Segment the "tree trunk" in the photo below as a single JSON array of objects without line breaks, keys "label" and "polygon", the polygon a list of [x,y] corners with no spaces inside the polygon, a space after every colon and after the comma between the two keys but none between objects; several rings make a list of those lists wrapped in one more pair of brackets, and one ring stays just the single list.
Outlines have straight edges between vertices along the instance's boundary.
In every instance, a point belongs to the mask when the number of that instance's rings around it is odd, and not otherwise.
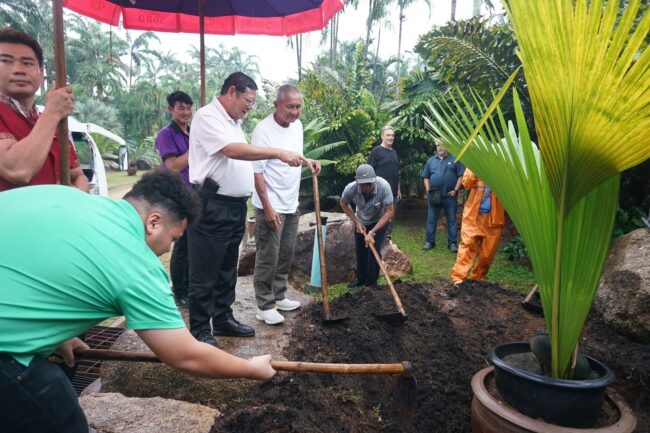
[{"label": "tree trunk", "polygon": [[456,21],[456,8],[457,0],[452,0],[451,3],[451,21]]},{"label": "tree trunk", "polygon": [[401,77],[401,49],[402,35],[403,23],[405,19],[403,12],[404,7],[400,3],[399,10],[399,26],[398,39],[397,62],[397,76],[398,82]]},{"label": "tree trunk", "polygon": [[481,12],[482,0],[473,0],[473,16],[480,16]]},{"label": "tree trunk", "polygon": [[297,59],[298,73],[298,81],[300,82],[302,79],[302,34],[298,34],[296,35],[295,36],[295,43]]},{"label": "tree trunk", "polygon": [[369,11],[367,21],[367,29],[365,41],[364,53],[364,57],[367,56],[368,48],[370,40],[370,36],[373,24],[373,15],[374,11],[375,3],[378,0],[369,0]]}]

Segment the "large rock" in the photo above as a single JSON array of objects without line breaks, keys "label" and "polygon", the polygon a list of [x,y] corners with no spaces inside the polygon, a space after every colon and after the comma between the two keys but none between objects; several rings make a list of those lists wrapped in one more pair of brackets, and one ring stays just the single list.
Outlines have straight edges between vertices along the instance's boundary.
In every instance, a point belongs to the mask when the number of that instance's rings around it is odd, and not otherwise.
[{"label": "large rock", "polygon": [[[356,263],[354,237],[354,224],[342,213],[321,212],[321,216],[328,217],[325,249],[328,283],[333,284],[350,282],[356,279]],[[289,277],[294,286],[301,287],[310,280],[315,231],[314,227],[315,213],[301,215],[300,220],[293,261]],[[391,279],[395,279],[412,272],[412,266],[408,258],[391,242],[386,242],[381,246],[382,256]],[[255,257],[255,243],[253,237],[245,243],[240,256],[239,267],[239,275],[251,275],[254,269]]]},{"label": "large rock", "polygon": [[[239,379],[218,380],[192,377],[161,364],[140,362],[111,362],[103,361],[101,371],[102,392],[117,392],[129,397],[160,397],[191,402],[208,403],[212,406],[222,407],[246,394],[257,382],[251,380]],[[256,306],[251,277],[239,277],[237,285],[237,299],[232,306],[237,320],[256,328],[256,335],[252,338],[240,338],[216,337],[225,351],[243,358],[269,353],[274,360],[286,360],[282,354],[283,349],[287,346],[290,328],[298,311],[292,312],[282,312],[286,319],[282,325],[270,326],[255,319]],[[123,333],[111,349],[125,351],[138,351],[149,350],[135,332],[129,330]],[[290,287],[287,293],[287,298],[299,300],[304,306],[312,301],[311,297],[301,294]],[[187,321],[187,310],[183,310],[183,317]]]},{"label": "large rock", "polygon": [[594,302],[594,307],[611,327],[621,333],[641,342],[650,343],[650,231],[642,227],[618,239],[612,244],[606,263],[604,272]]},{"label": "large rock", "polygon": [[81,396],[79,400],[88,420],[88,424],[99,433],[209,433],[215,418],[220,414],[218,410],[204,406],[181,401],[158,398],[129,398],[117,393],[109,393],[105,394],[93,394]]}]

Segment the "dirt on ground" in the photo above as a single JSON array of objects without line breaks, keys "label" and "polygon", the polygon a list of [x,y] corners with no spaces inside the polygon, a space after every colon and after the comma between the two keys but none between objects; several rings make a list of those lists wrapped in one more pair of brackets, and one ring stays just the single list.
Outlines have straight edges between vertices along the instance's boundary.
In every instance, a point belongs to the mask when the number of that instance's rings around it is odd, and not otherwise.
[{"label": "dirt on ground", "polygon": [[[545,328],[543,319],[532,315],[521,308],[522,295],[506,291],[494,284],[467,282],[455,288],[443,280],[429,285],[397,284],[396,287],[409,318],[401,327],[377,320],[373,314],[396,311],[387,288],[364,288],[341,296],[331,304],[332,316],[350,318],[341,324],[323,325],[321,303],[315,303],[302,311],[292,330],[292,341],[285,354],[288,360],[345,363],[392,363],[407,360],[413,363],[418,385],[416,408],[409,426],[399,423],[394,410],[396,377],[388,375],[353,375],[290,373],[278,373],[272,381],[259,385],[247,400],[233,403],[216,422],[211,432],[345,433],[392,432],[470,432],[471,378],[475,372],[487,366],[486,353],[493,346],[503,342],[528,340]],[[624,397],[638,419],[637,433],[650,433],[650,346],[635,343],[613,332],[596,317],[590,317],[580,342],[583,352],[603,362],[615,371],[617,378],[614,390]]]}]

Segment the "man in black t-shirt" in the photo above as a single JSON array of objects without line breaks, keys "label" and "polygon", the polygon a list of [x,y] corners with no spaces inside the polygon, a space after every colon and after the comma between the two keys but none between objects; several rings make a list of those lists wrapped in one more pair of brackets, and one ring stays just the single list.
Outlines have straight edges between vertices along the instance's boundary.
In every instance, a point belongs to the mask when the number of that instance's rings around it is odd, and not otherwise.
[{"label": "man in black t-shirt", "polygon": [[[400,166],[398,157],[396,152],[392,147],[394,142],[395,136],[394,130],[392,126],[384,126],[381,130],[381,135],[382,141],[380,145],[373,148],[370,153],[367,162],[374,168],[376,175],[381,177],[387,181],[391,188],[395,205],[401,200],[400,181]],[[387,237],[390,238],[395,217],[393,216],[387,229]]]}]

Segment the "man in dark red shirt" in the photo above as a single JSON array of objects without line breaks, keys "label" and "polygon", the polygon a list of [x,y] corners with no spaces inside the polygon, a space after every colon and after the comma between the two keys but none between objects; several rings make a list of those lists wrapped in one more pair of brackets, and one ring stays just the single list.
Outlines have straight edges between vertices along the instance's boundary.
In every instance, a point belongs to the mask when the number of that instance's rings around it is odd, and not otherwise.
[{"label": "man in dark red shirt", "polygon": [[[74,101],[71,88],[67,86],[60,89],[53,88],[46,95],[44,112],[40,115],[34,103],[34,97],[44,78],[43,63],[43,51],[37,41],[25,33],[7,28],[0,31],[0,192],[21,186],[60,183],[58,126],[59,121],[72,113]],[[70,145],[70,169],[71,185],[88,192],[89,188],[88,180],[80,167],[75,151]]]}]

